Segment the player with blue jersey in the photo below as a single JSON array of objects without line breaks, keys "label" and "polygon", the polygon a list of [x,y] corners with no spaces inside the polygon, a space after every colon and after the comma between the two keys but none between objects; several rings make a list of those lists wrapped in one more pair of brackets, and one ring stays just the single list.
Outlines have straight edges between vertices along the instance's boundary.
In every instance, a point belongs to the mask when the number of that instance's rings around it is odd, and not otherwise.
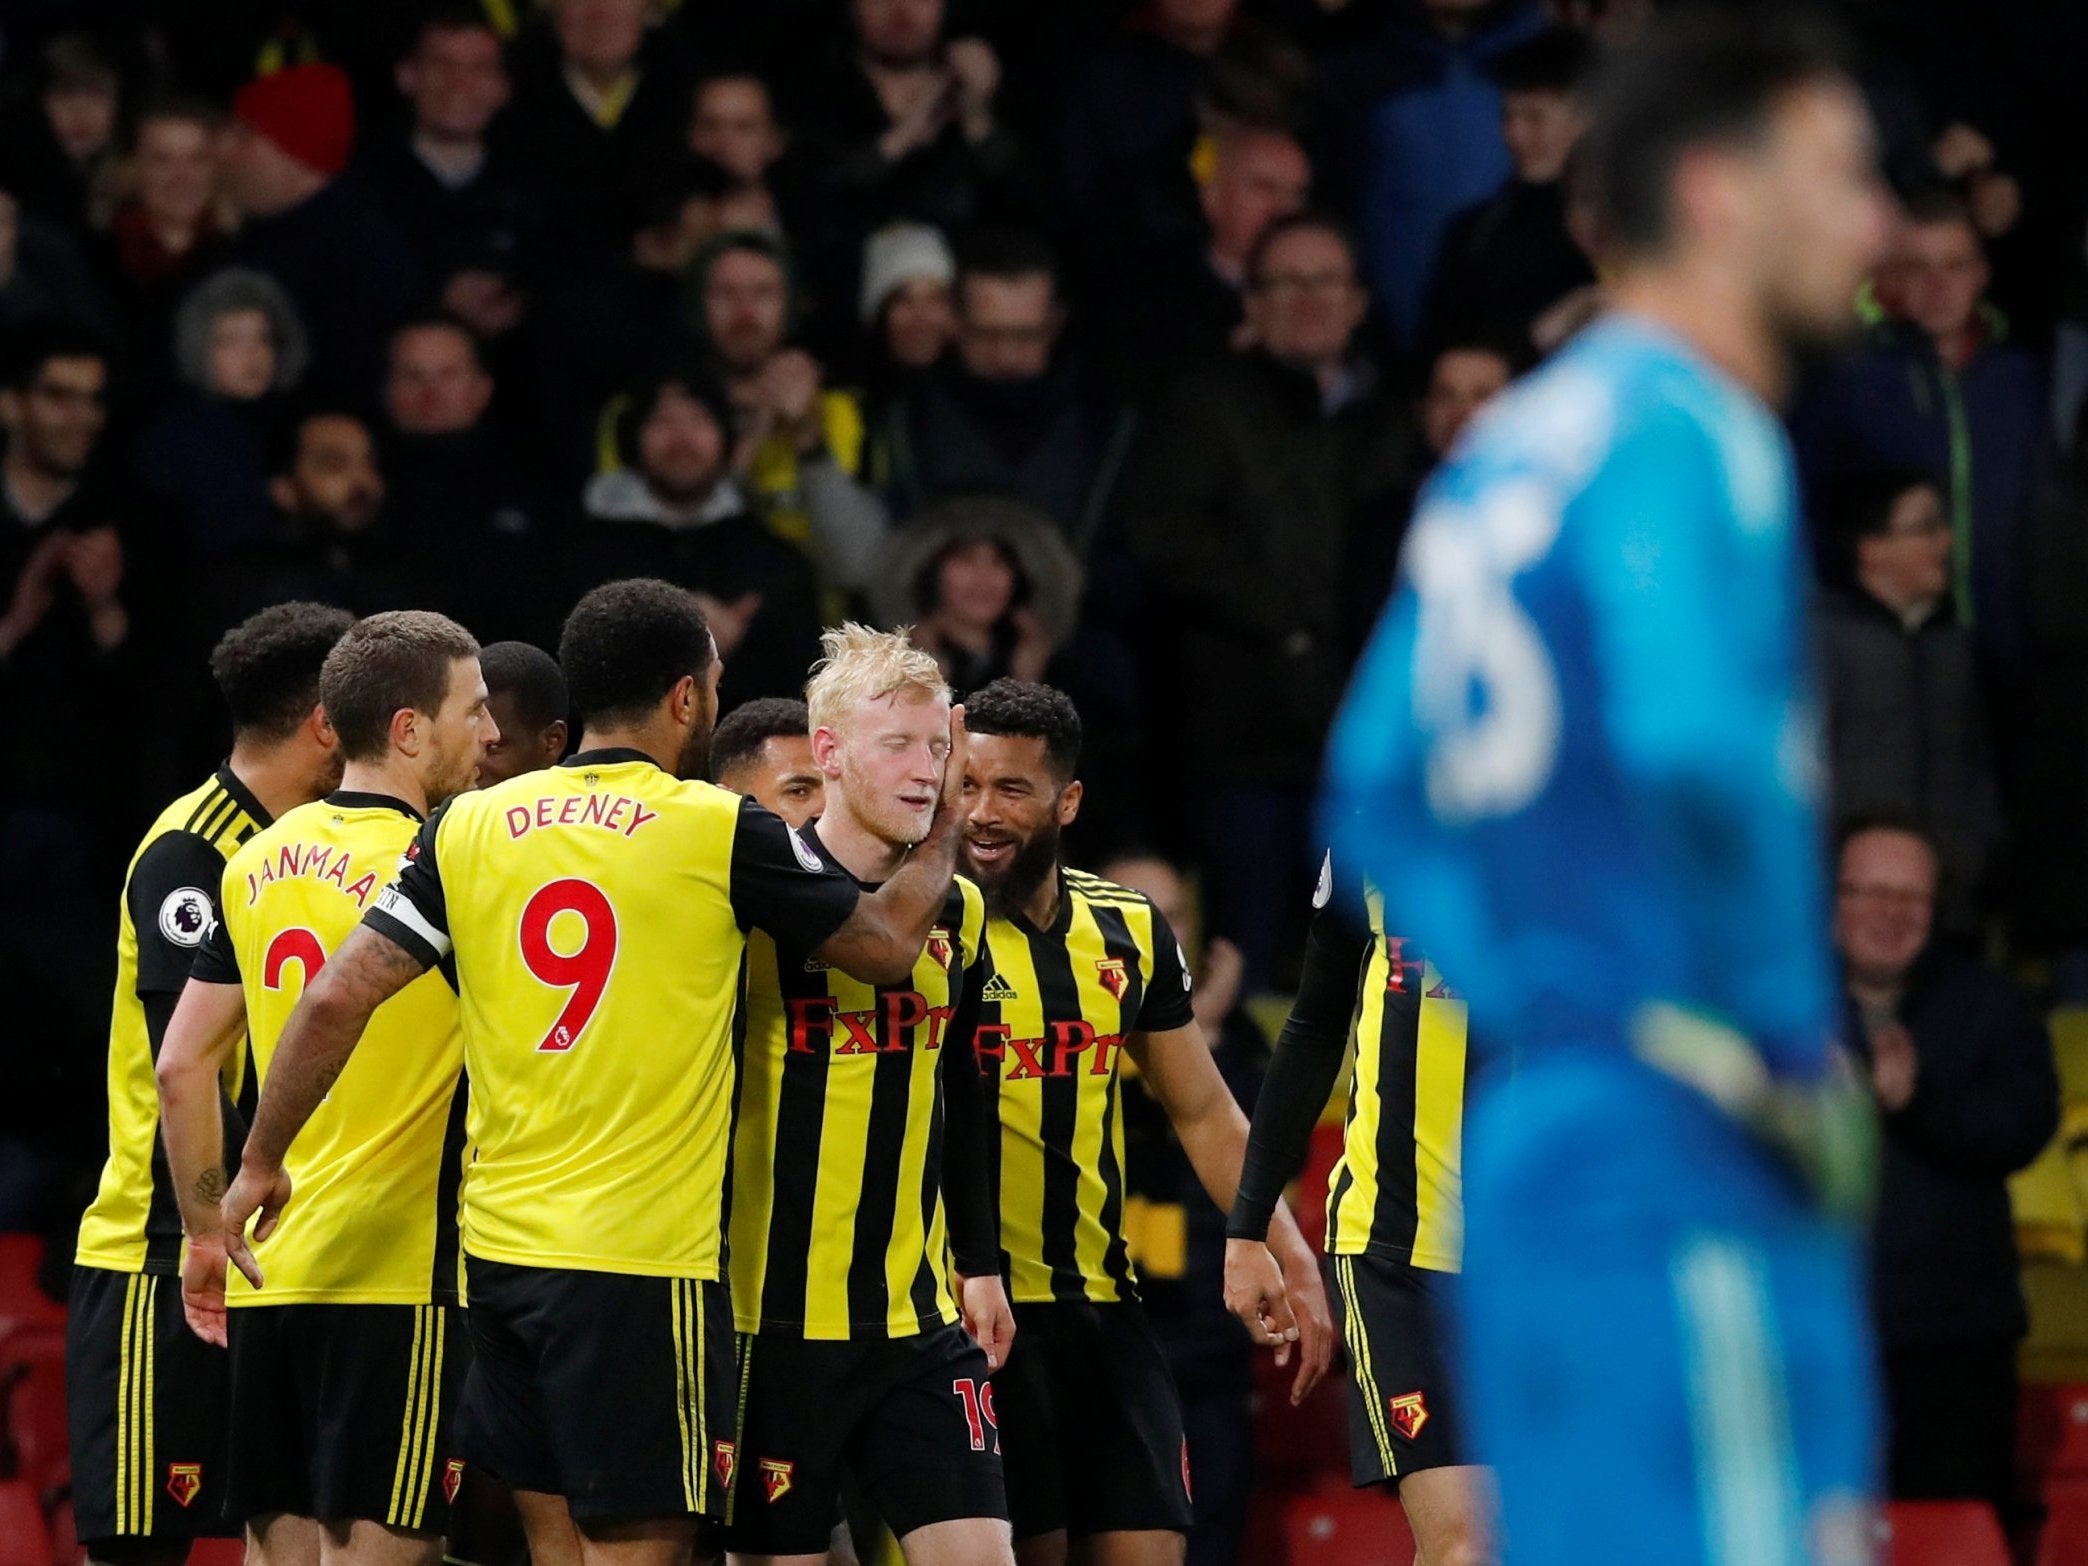
[{"label": "player with blue jersey", "polygon": [[[1853,1236],[1833,1214],[1857,1143],[1837,1093],[1810,695],[1801,614],[1802,547],[1789,449],[1770,407],[1785,391],[1795,352],[1840,334],[1887,224],[1865,108],[1828,41],[1797,27],[1701,14],[1672,19],[1614,62],[1599,87],[1583,172],[1614,310],[1478,422],[1423,496],[1395,602],[1361,667],[1330,752],[1329,820],[1336,839],[1466,991],[1482,1077],[1467,1141],[1462,1363],[1477,1451],[1500,1472],[1504,1532],[1518,1566],[1589,1560],[1620,1566],[1865,1560],[1860,1504],[1872,1481],[1871,1395]],[[1485,1072],[1512,1047],[1514,1076],[1489,1089]]]}]

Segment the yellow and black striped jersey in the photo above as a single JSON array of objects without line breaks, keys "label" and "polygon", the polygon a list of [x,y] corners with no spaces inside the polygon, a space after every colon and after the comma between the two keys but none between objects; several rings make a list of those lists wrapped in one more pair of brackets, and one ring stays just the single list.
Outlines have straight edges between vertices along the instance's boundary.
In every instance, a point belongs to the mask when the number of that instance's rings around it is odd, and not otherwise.
[{"label": "yellow and black striped jersey", "polygon": [[[80,1265],[118,1271],[169,1274],[178,1272],[182,1238],[179,1210],[159,1131],[159,1100],[155,1072],[157,1052],[194,958],[217,916],[218,890],[225,862],[271,818],[228,766],[160,812],[130,863],[120,904],[117,978],[112,1009],[107,1066],[109,1150],[95,1197],[81,1221],[75,1258]],[[226,1165],[233,1169],[244,1137],[236,1115],[226,1114]],[[240,1096],[246,1064],[243,1048],[226,1068],[226,1094]]]},{"label": "yellow and black striped jersey", "polygon": [[[828,968],[803,944],[755,930],[747,939],[744,1043],[732,1175],[730,1281],[741,1331],[784,1330],[815,1339],[909,1336],[958,1319],[950,1282],[950,1236],[943,1195],[947,1117],[945,1084],[960,1071],[972,1079],[963,1102],[975,1143],[980,1096],[958,1015],[969,985],[976,990],[983,945],[984,901],[974,885],[956,880],[907,985],[873,986]],[[832,858],[810,823],[798,835],[820,857]]]},{"label": "yellow and black striped jersey", "polygon": [[1461,1158],[1467,1071],[1467,1008],[1411,940],[1388,933],[1382,899],[1374,889],[1364,889],[1369,941],[1358,984],[1354,1018],[1355,1064],[1341,1155],[1329,1175],[1326,1251],[1335,1255],[1379,1254],[1429,1270],[1455,1272],[1461,1268],[1463,1237]]},{"label": "yellow and black striped jersey", "polygon": [[[457,1218],[466,1104],[457,1000],[446,973],[429,971],[384,1002],[371,1018],[357,1050],[285,1154],[296,1200],[288,1221],[252,1247],[268,1282],[258,1293],[236,1271],[227,1278],[227,1307],[286,1304],[452,1304],[460,1295]],[[235,854],[223,872],[222,915],[192,970],[198,981],[242,986],[257,1079],[265,1087],[277,1042],[301,994],[394,878],[422,823],[419,813],[394,797],[343,790],[290,812]]]},{"label": "yellow and black striped jersey", "polygon": [[710,1280],[721,1272],[745,930],[758,926],[815,948],[847,920],[861,894],[853,880],[809,849],[764,808],[708,784],[678,780],[635,749],[600,749],[449,801],[419,833],[411,862],[365,918],[428,967],[453,953],[462,1014],[473,1158],[463,1196],[463,1247],[470,1256],[513,1265]]},{"label": "yellow and black striped jersey", "polygon": [[1062,870],[1058,918],[1042,931],[1018,914],[988,921],[975,1047],[981,1066],[997,1084],[999,1119],[996,1191],[1012,1300],[1135,1300],[1138,1288],[1124,1233],[1124,1141],[1119,1082],[1122,1051],[1130,1034],[1176,1030],[1192,1021],[1189,974],[1180,946],[1162,915],[1144,895],[1079,871]]}]

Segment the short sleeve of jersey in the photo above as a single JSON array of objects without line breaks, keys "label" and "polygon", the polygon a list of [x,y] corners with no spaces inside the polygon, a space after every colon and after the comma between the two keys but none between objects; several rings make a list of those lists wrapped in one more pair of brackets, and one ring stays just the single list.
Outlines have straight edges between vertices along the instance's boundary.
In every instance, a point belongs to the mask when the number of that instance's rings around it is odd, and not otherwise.
[{"label": "short sleeve of jersey", "polygon": [[190,976],[201,983],[235,985],[241,983],[241,975],[234,941],[225,919],[221,916],[214,923],[195,957]]},{"label": "short sleeve of jersey", "polygon": [[186,982],[196,956],[218,918],[219,890],[225,864],[223,856],[205,839],[190,832],[174,831],[162,834],[138,857],[125,892],[137,940],[137,994],[178,994]]},{"label": "short sleeve of jersey", "polygon": [[793,833],[778,817],[749,798],[740,804],[730,863],[730,897],[736,919],[742,928],[760,928],[775,938],[814,951],[850,917],[861,894],[857,882],[803,835]]},{"label": "short sleeve of jersey", "polygon": [[415,957],[424,967],[433,966],[451,954],[445,897],[437,864],[436,842],[448,808],[446,804],[429,817],[407,850],[406,862],[397,879],[380,893],[377,903],[364,917],[364,922]]},{"label": "short sleeve of jersey", "polygon": [[1149,1033],[1172,1031],[1189,1025],[1193,1018],[1191,1003],[1192,982],[1180,942],[1157,907],[1151,909],[1152,950],[1152,975],[1142,998],[1136,1026],[1139,1031]]}]

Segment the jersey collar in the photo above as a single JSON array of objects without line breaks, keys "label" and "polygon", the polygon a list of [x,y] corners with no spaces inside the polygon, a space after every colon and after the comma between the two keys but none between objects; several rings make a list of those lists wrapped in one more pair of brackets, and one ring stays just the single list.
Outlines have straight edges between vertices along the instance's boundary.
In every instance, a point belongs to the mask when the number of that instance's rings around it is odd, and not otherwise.
[{"label": "jersey collar", "polygon": [[609,746],[578,752],[565,758],[558,765],[568,768],[624,764],[638,762],[657,768],[659,763],[653,758],[635,747]]},{"label": "jersey collar", "polygon": [[374,809],[391,809],[408,816],[418,823],[424,819],[420,812],[403,800],[384,793],[338,789],[325,796],[325,803],[343,808]]},{"label": "jersey collar", "polygon": [[214,780],[261,829],[273,824],[272,816],[237,776],[228,761],[218,769]]}]

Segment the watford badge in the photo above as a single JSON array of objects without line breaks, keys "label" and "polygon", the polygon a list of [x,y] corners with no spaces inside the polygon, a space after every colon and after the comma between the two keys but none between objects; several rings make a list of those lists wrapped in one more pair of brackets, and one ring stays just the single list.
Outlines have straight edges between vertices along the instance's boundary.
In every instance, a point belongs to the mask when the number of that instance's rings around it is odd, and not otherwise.
[{"label": "watford badge", "polygon": [[454,1458],[447,1460],[442,1485],[445,1500],[453,1506],[460,1491],[466,1466],[464,1460]]},{"label": "watford badge", "polygon": [[1414,1440],[1430,1418],[1422,1391],[1415,1392],[1388,1398],[1388,1410],[1392,1424],[1407,1441]]},{"label": "watford badge", "polygon": [[202,1487],[203,1464],[174,1462],[169,1464],[165,1488],[170,1497],[180,1506],[185,1509],[192,1505]]},{"label": "watford badge", "polygon": [[1115,1000],[1122,1000],[1128,986],[1128,976],[1125,961],[1121,958],[1098,959],[1096,964],[1099,980]]},{"label": "watford badge", "polygon": [[937,927],[929,935],[926,948],[928,954],[938,967],[947,972],[951,968],[954,952],[953,944],[948,931]]},{"label": "watford badge", "polygon": [[794,1462],[762,1457],[759,1464],[767,1500],[773,1506],[793,1489]]},{"label": "watford badge", "polygon": [[722,1489],[730,1491],[736,1472],[736,1443],[722,1439],[713,1441],[713,1467]]}]

